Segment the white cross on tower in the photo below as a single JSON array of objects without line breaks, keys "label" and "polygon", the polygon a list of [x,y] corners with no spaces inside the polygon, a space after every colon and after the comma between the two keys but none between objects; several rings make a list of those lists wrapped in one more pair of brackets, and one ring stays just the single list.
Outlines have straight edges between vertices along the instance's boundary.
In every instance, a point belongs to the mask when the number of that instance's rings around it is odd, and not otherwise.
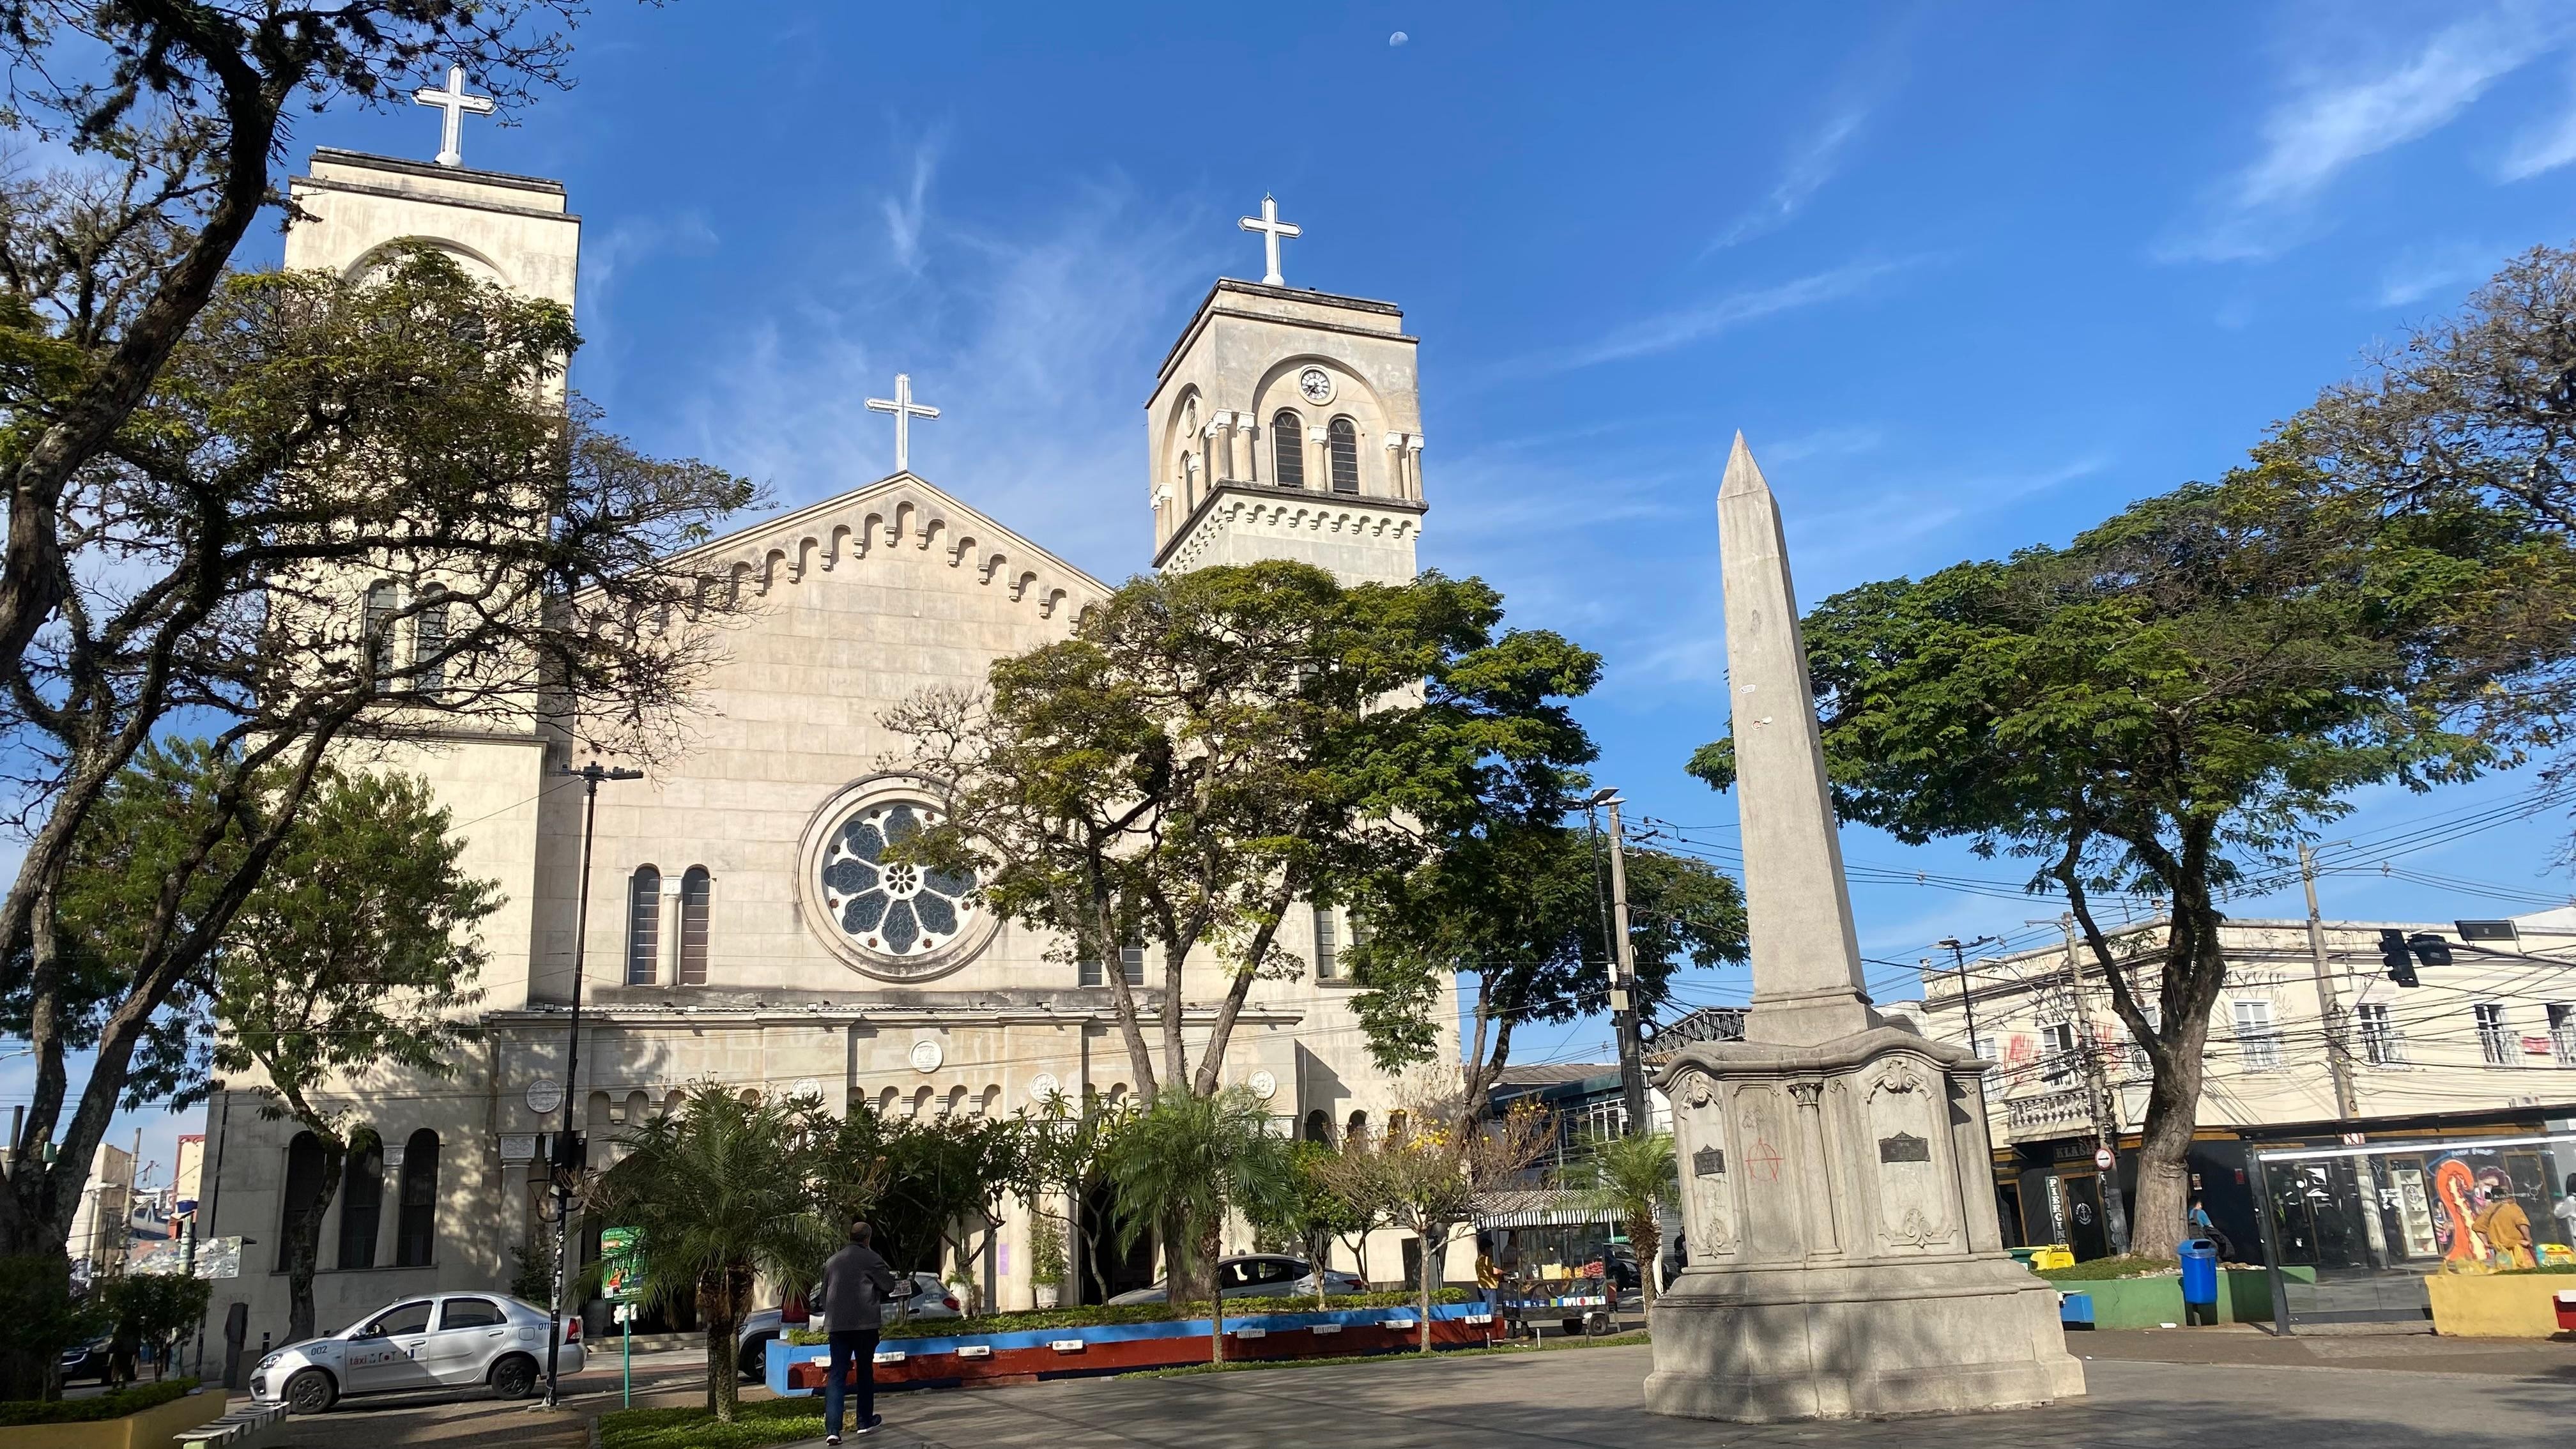
[{"label": "white cross on tower", "polygon": [[938,408],[914,403],[908,374],[898,374],[894,400],[867,398],[864,404],[869,410],[893,414],[895,426],[896,473],[908,472],[908,425],[912,418],[936,419],[939,415]]},{"label": "white cross on tower", "polygon": [[415,91],[413,98],[417,104],[443,109],[442,148],[435,159],[439,165],[454,167],[461,165],[461,119],[463,113],[490,114],[496,109],[493,98],[469,95],[464,92],[465,71],[461,65],[451,65],[445,88],[422,88]]},{"label": "white cross on tower", "polygon": [[1275,198],[1266,194],[1262,206],[1262,216],[1241,218],[1239,224],[1242,230],[1263,233],[1265,238],[1266,273],[1262,281],[1270,285],[1285,285],[1281,267],[1281,239],[1301,236],[1301,227],[1278,220]]}]

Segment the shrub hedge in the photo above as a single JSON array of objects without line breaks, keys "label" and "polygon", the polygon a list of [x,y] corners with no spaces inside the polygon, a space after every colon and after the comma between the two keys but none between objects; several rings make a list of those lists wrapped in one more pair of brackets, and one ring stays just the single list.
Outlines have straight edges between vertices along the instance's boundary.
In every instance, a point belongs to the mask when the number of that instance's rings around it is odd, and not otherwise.
[{"label": "shrub hedge", "polygon": [[179,1399],[197,1386],[198,1380],[190,1376],[137,1386],[88,1399],[51,1401],[0,1401],[0,1426],[12,1426],[101,1421],[124,1417]]}]

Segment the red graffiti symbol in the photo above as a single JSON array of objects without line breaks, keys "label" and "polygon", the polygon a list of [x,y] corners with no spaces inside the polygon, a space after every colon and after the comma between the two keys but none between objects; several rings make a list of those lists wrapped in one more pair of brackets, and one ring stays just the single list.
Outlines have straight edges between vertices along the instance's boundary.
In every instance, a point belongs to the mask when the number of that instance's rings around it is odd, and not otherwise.
[{"label": "red graffiti symbol", "polygon": [[1779,1180],[1781,1163],[1785,1160],[1766,1139],[1758,1139],[1754,1149],[1747,1159],[1756,1177],[1761,1180],[1775,1182]]}]

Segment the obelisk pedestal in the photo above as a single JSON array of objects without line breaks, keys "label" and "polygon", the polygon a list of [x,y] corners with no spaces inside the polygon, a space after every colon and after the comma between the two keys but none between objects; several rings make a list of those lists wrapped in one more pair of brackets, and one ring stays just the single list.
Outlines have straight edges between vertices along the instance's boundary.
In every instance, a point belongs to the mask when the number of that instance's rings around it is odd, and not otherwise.
[{"label": "obelisk pedestal", "polygon": [[1999,1234],[1978,1059],[1884,1021],[1868,1006],[1777,505],[1739,434],[1717,499],[1754,991],[1745,1041],[1704,1043],[1680,1052],[1661,1083],[1673,1104],[1688,1266],[1657,1303],[1647,1407],[1666,1414],[1751,1422],[2032,1406],[2084,1393],[2082,1366],[2065,1349],[2053,1290],[2006,1255]]}]

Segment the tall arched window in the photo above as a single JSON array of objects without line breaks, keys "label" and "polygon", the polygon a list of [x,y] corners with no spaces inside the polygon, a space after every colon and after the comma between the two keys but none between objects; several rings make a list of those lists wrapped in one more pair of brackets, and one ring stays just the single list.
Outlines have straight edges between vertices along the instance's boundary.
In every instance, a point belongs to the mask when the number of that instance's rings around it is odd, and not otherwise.
[{"label": "tall arched window", "polygon": [[424,1267],[433,1263],[440,1143],[436,1132],[423,1128],[410,1135],[401,1167],[396,1267]]},{"label": "tall arched window", "polygon": [[1357,431],[1355,425],[1348,417],[1338,417],[1332,420],[1328,430],[1328,440],[1332,490],[1337,493],[1356,494],[1360,490]]},{"label": "tall arched window", "polygon": [[383,1159],[380,1141],[372,1131],[358,1132],[346,1157],[341,1195],[337,1267],[343,1270],[371,1268],[374,1264],[383,1193]]},{"label": "tall arched window", "polygon": [[654,985],[658,978],[661,875],[657,868],[648,864],[637,868],[630,879],[629,932],[625,981],[629,986]]},{"label": "tall arched window", "polygon": [[448,604],[435,600],[424,605],[414,619],[414,686],[423,695],[436,696],[444,687],[447,671],[445,661],[439,657],[448,647]]},{"label": "tall arched window", "polygon": [[282,1200],[277,1268],[282,1271],[287,1267],[286,1256],[291,1227],[317,1203],[326,1184],[324,1153],[318,1138],[308,1130],[296,1134],[288,1146]]},{"label": "tall arched window", "polygon": [[679,981],[682,986],[700,986],[706,984],[709,941],[709,916],[711,900],[711,875],[703,866],[693,866],[684,873],[680,898]]},{"label": "tall arched window", "polygon": [[1281,488],[1302,488],[1304,484],[1304,441],[1302,419],[1292,410],[1282,410],[1274,416],[1271,426],[1274,480]]},{"label": "tall arched window", "polygon": [[1315,1143],[1330,1145],[1332,1137],[1332,1129],[1329,1114],[1321,1107],[1308,1112],[1305,1124],[1305,1140]]},{"label": "tall arched window", "polygon": [[382,681],[392,675],[395,666],[394,617],[397,607],[397,590],[391,582],[379,582],[369,586],[364,597],[363,629],[372,675]]}]

